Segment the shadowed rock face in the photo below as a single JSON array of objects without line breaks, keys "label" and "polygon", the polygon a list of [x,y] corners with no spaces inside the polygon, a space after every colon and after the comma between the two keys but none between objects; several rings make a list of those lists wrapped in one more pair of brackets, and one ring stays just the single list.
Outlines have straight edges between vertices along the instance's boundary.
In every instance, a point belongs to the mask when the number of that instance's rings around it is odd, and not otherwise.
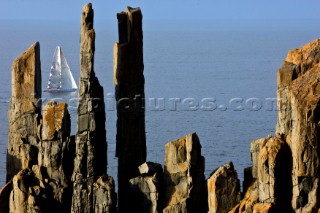
[{"label": "shadowed rock face", "polygon": [[241,197],[240,190],[240,182],[238,178],[237,173],[234,167],[232,162],[220,167],[215,171],[213,173],[207,181],[208,191],[208,201],[209,211],[207,212],[214,213],[220,213],[227,212],[240,202]]},{"label": "shadowed rock face", "polygon": [[163,211],[168,213],[177,212],[202,212],[206,211],[207,201],[203,196],[205,191],[204,168],[204,159],[201,155],[201,146],[197,135],[195,133],[185,136],[180,139],[166,144],[165,151],[164,182],[165,186],[164,205],[165,207]]},{"label": "shadowed rock face", "polygon": [[99,177],[99,178],[93,185],[93,208],[92,212],[97,213],[115,213],[117,212],[116,208],[117,200],[117,196],[115,192],[115,186],[113,178],[109,176],[105,175],[106,176]]},{"label": "shadowed rock face", "polygon": [[291,172],[292,166],[291,153],[286,143],[280,139],[275,137],[269,137],[265,139],[263,147],[259,152],[258,167],[259,199],[260,203],[270,203],[275,204],[273,209],[280,211],[281,210],[285,212],[292,212],[292,209],[290,203],[292,196],[292,187]]},{"label": "shadowed rock face", "polygon": [[11,180],[15,174],[16,174],[22,169],[27,168],[37,163],[37,148],[38,140],[37,129],[41,115],[41,77],[40,54],[40,47],[39,43],[35,43],[15,60],[12,65],[12,93],[8,115],[9,125],[7,160],[7,182]]},{"label": "shadowed rock face", "polygon": [[12,180],[7,183],[6,184],[0,191],[0,212],[4,212],[5,213],[9,212],[9,206],[10,198],[10,194],[13,188],[12,184]]},{"label": "shadowed rock face", "polygon": [[54,212],[49,208],[50,203],[47,197],[47,191],[43,182],[28,168],[27,169],[21,170],[18,174],[14,176],[12,183],[13,188],[10,195],[10,213],[23,213],[50,212]]},{"label": "shadowed rock face", "polygon": [[127,212],[125,204],[130,199],[127,195],[129,180],[139,175],[138,167],[146,161],[146,147],[145,124],[144,77],[143,73],[144,69],[143,58],[143,45],[142,22],[142,15],[140,9],[127,7],[126,12],[118,13],[119,42],[114,45],[114,73],[115,95],[117,102],[117,138],[116,155],[118,158],[118,171],[119,193],[119,211]]},{"label": "shadowed rock face", "polygon": [[162,206],[163,184],[163,170],[161,165],[155,163],[147,162],[139,166],[140,176],[129,180],[129,194],[131,198],[130,203],[126,204],[130,206],[131,212],[156,213],[162,212]]}]

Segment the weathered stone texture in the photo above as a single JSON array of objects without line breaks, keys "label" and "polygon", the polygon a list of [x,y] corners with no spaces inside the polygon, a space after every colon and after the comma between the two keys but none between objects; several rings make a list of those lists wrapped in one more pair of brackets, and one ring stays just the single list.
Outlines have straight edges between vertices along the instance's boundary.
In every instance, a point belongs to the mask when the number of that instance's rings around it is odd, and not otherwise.
[{"label": "weathered stone texture", "polygon": [[144,69],[143,58],[143,44],[142,21],[142,14],[140,8],[133,8],[127,7],[126,12],[117,13],[119,34],[119,42],[114,44],[114,73],[115,95],[117,102],[117,120],[116,155],[118,158],[118,172],[119,194],[119,211],[128,212],[121,207],[126,208],[125,204],[130,199],[127,195],[127,191],[129,187],[129,180],[139,175],[138,166],[146,161],[146,147],[145,124],[144,77],[143,73]]},{"label": "weathered stone texture", "polygon": [[41,77],[40,54],[40,46],[38,42],[30,47],[13,62],[12,67],[12,93],[8,115],[9,126],[7,158],[7,182],[11,180],[15,174],[17,174],[22,169],[30,167],[37,162],[37,145],[38,141],[37,129],[41,115]]},{"label": "weathered stone texture", "polygon": [[286,143],[281,139],[270,135],[269,137],[253,141],[251,144],[252,172],[253,180],[252,185],[245,191],[245,195],[241,202],[230,212],[237,213],[245,212],[248,213],[253,213],[255,204],[261,208],[258,212],[266,207],[268,203],[272,206],[272,211],[279,212],[292,212],[291,202],[292,194],[292,181],[291,177],[292,159],[290,149]]},{"label": "weathered stone texture", "polygon": [[267,203],[263,204],[259,203],[254,205],[253,213],[271,213],[282,212],[286,212],[285,210],[281,211],[277,211],[276,212],[275,207],[273,203]]},{"label": "weathered stone texture", "polygon": [[265,139],[265,143],[264,147],[260,150],[258,162],[258,172],[259,194],[259,203],[273,203],[276,209],[281,210],[288,212],[292,212],[290,203],[292,195],[291,164],[291,154],[289,148],[285,142],[278,138],[274,137],[270,137]]},{"label": "weathered stone texture", "polygon": [[41,182],[29,168],[22,170],[16,175],[14,177],[12,182],[13,188],[10,195],[10,200],[9,209],[10,207],[9,213],[27,213],[50,212],[54,212],[50,208],[51,205],[46,198],[47,197],[46,190],[43,184],[38,184]]},{"label": "weathered stone texture", "polygon": [[252,168],[252,174],[253,178],[258,178],[258,163],[260,150],[264,147],[266,142],[265,138],[260,138],[262,139],[258,139],[251,142],[251,146],[250,150],[251,154]]},{"label": "weathered stone texture", "polygon": [[72,189],[71,176],[73,168],[73,163],[75,146],[74,141],[70,137],[70,116],[67,109],[67,105],[63,103],[48,102],[43,108],[42,133],[42,139],[38,146],[39,153],[38,156],[38,160],[39,172],[44,174],[40,179],[48,179],[48,190],[52,196],[52,199],[55,203],[55,207],[56,211],[66,211],[70,210],[72,194]]},{"label": "weathered stone texture", "polygon": [[212,173],[207,181],[208,193],[208,201],[209,211],[207,212],[214,213],[221,213],[226,212],[230,210],[239,203],[241,198],[240,187],[240,182],[238,178],[237,173],[232,162],[225,165],[220,167]]},{"label": "weathered stone texture", "polygon": [[103,176],[98,179],[93,185],[93,212],[96,213],[113,213],[117,212],[116,207],[117,196],[115,192],[115,186],[113,178],[109,176]]},{"label": "weathered stone texture", "polygon": [[206,200],[203,196],[205,193],[204,164],[204,159],[201,155],[201,146],[197,135],[193,133],[174,141],[167,143],[165,149],[164,182],[165,186],[164,207],[165,205],[164,212],[202,212],[206,211]]},{"label": "weathered stone texture", "polygon": [[290,91],[290,97],[292,108],[291,117],[292,115],[292,128],[290,134],[290,138],[293,160],[293,207],[296,209],[300,209],[303,211],[313,211],[320,206],[319,199],[319,164],[320,160],[319,155],[320,150],[319,141],[319,137],[320,107],[319,103],[320,97],[319,77],[320,69],[317,65],[315,67],[303,75],[294,82],[292,84]]},{"label": "weathered stone texture", "polygon": [[297,212],[312,212],[319,208],[319,188],[318,184],[319,180],[319,164],[320,160],[319,155],[320,151],[318,137],[319,139],[319,127],[320,115],[319,110],[320,90],[319,83],[320,79],[319,75],[320,71],[319,65],[320,57],[320,40],[318,39],[298,49],[290,51],[282,67],[278,73],[278,98],[279,116],[277,128],[277,133],[280,137],[284,138],[291,148],[292,156],[292,180],[293,188],[292,207]]},{"label": "weathered stone texture", "polygon": [[259,191],[258,184],[257,180],[254,180],[248,188],[244,196],[244,197],[239,204],[234,207],[229,213],[252,213],[254,205],[259,202]]},{"label": "weathered stone texture", "polygon": [[161,165],[155,163],[147,162],[139,166],[140,176],[129,180],[129,189],[131,200],[127,205],[130,205],[130,209],[134,212],[149,213],[157,213],[162,212],[162,201],[163,189],[163,170]]},{"label": "weathered stone texture", "polygon": [[78,122],[76,138],[76,149],[72,179],[74,183],[73,188],[72,204],[71,211],[75,213],[110,212],[114,212],[116,203],[114,193],[114,184],[112,178],[106,176],[107,158],[107,146],[106,139],[104,98],[103,89],[95,75],[94,68],[95,36],[95,32],[93,26],[94,12],[90,2],[83,7],[81,25],[80,54],[80,79],[79,94],[78,117]]},{"label": "weathered stone texture", "polygon": [[298,49],[291,50],[288,54],[279,71],[277,76],[278,80],[277,96],[278,100],[278,110],[279,108],[278,116],[278,120],[276,134],[283,137],[287,137],[292,129],[291,121],[295,119],[291,116],[291,104],[289,92],[291,91],[290,86],[294,81],[305,73],[316,67],[320,60],[320,39],[318,39],[313,41]]}]

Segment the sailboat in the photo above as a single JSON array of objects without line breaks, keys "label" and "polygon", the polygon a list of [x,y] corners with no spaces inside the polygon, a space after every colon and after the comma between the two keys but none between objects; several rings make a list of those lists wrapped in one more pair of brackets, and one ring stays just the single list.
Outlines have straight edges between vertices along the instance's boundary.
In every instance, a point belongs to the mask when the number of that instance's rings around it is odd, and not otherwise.
[{"label": "sailboat", "polygon": [[68,64],[65,58],[60,46],[57,46],[55,50],[51,67],[50,74],[47,86],[47,88],[43,91],[52,93],[55,92],[73,92],[77,90],[78,88],[72,74]]}]

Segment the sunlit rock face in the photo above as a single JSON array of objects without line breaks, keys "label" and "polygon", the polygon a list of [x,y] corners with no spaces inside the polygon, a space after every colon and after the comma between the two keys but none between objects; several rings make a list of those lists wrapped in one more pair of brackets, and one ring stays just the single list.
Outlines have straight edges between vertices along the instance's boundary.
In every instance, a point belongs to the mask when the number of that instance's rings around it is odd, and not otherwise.
[{"label": "sunlit rock face", "polygon": [[204,158],[201,154],[201,145],[198,136],[194,133],[193,133],[171,142],[167,143],[165,147],[164,181],[165,188],[164,203],[164,208],[163,212],[202,212],[206,210],[207,202],[205,195],[204,163]]},{"label": "sunlit rock face", "polygon": [[40,53],[40,44],[37,42],[29,47],[27,50],[15,59],[12,65],[12,94],[10,102],[10,107],[8,113],[9,128],[8,137],[7,164],[7,182],[11,180],[15,174],[16,174],[22,169],[30,167],[37,162],[37,145],[39,141],[38,134],[38,128],[41,116],[41,76]]},{"label": "sunlit rock face", "polygon": [[320,57],[320,40],[318,39],[298,49],[289,51],[288,55],[281,68],[278,73],[278,96],[279,116],[277,128],[277,134],[285,140],[291,148],[292,156],[292,186],[293,184],[292,206],[295,211],[312,212],[319,208],[319,159],[319,132],[320,110],[319,106],[320,94],[320,69],[319,65]]},{"label": "sunlit rock face", "polygon": [[239,203],[241,198],[240,187],[240,182],[236,171],[232,162],[229,163],[220,167],[212,173],[207,181],[208,197],[208,201],[209,213],[221,213],[230,211],[233,207]]}]

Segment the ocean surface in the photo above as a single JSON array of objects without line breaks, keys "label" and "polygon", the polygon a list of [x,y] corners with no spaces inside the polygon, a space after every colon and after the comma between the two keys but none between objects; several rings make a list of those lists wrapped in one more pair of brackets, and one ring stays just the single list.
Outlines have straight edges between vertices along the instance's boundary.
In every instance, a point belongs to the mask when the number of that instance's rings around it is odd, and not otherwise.
[{"label": "ocean surface", "polygon": [[[244,168],[250,166],[250,144],[252,140],[274,134],[277,116],[276,105],[276,74],[288,51],[301,46],[319,37],[320,30],[317,24],[310,21],[294,21],[288,22],[266,21],[262,22],[248,21],[230,22],[226,21],[198,22],[182,21],[170,22],[145,20],[144,25],[144,48],[146,111],[147,160],[163,164],[165,144],[192,132],[198,133],[202,146],[202,155],[206,158],[205,173],[207,178],[213,170],[229,161],[233,161],[242,182]],[[41,49],[42,85],[45,89],[48,79],[53,53],[56,46],[60,45],[77,82],[79,78],[79,21],[62,22],[28,21],[1,21],[0,46],[0,171],[0,186],[4,185],[8,126],[7,114],[11,92],[11,62],[34,42],[39,40]],[[117,160],[115,156],[116,118],[114,95],[112,59],[114,43],[117,39],[117,21],[99,21],[95,23],[96,37],[95,72],[104,88],[106,105],[108,154],[108,174],[117,179]],[[52,99],[68,102],[72,121],[72,135],[76,131],[76,92],[57,96],[43,93],[45,101]]]}]

